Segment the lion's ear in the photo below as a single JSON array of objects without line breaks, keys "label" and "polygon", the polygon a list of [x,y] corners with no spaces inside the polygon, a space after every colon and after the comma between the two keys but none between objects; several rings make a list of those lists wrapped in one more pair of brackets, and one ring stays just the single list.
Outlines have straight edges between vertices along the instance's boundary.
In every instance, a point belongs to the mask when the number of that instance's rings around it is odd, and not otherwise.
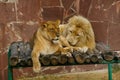
[{"label": "lion's ear", "polygon": [[47,27],[47,24],[45,23],[41,26],[45,28]]},{"label": "lion's ear", "polygon": [[57,25],[59,25],[61,21],[60,20],[56,20]]},{"label": "lion's ear", "polygon": [[45,29],[47,26],[47,24],[46,23],[42,23],[41,25],[41,29]]}]

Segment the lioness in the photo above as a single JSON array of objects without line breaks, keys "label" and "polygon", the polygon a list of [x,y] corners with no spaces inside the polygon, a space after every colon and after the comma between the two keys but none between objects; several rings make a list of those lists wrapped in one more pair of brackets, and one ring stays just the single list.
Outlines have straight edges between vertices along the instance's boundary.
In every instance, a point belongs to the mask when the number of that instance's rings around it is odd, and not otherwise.
[{"label": "lioness", "polygon": [[81,50],[80,51],[85,53],[85,52],[89,50],[92,51],[94,48],[95,50],[95,38],[93,30],[90,22],[85,18],[81,16],[74,16],[69,19],[67,24],[65,24],[59,25],[60,29],[60,34],[66,39],[69,44],[69,45],[73,47],[73,49],[77,50]]},{"label": "lioness", "polygon": [[58,41],[59,35],[59,27],[60,21],[58,20],[56,21],[48,21],[42,24],[37,30],[35,34],[34,43],[32,53],[33,68],[34,73],[35,72],[39,72],[41,68],[41,63],[40,65],[39,58],[40,54],[46,55],[48,54],[52,54],[56,52],[61,50],[60,48],[59,39]]}]

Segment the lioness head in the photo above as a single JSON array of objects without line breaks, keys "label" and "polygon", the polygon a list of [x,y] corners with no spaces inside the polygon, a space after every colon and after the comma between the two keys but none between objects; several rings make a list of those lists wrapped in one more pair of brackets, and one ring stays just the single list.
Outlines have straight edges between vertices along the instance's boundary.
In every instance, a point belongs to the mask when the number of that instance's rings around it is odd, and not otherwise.
[{"label": "lioness head", "polygon": [[41,35],[42,33],[42,35],[45,39],[50,41],[54,43],[56,43],[58,41],[59,35],[59,27],[60,21],[59,20],[55,21],[48,21],[44,23],[43,22],[39,31]]}]

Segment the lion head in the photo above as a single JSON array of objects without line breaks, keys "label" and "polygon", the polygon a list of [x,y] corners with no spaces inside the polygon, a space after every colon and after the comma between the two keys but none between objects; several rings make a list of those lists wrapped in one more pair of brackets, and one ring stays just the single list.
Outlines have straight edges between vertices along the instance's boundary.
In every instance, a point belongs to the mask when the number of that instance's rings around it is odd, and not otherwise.
[{"label": "lion head", "polygon": [[73,24],[71,28],[70,26],[67,30],[67,34],[66,38],[68,41],[70,45],[75,46],[80,40],[83,44],[85,41],[85,37],[84,33],[82,29],[77,27],[74,25]]},{"label": "lion head", "polygon": [[71,17],[68,21],[67,26],[67,33],[66,38],[68,41],[70,45],[75,46],[84,47],[82,46],[87,46],[91,49],[93,49],[95,46],[95,42],[94,33],[90,22],[85,18],[81,16],[75,16]]},{"label": "lion head", "polygon": [[59,20],[55,21],[49,21],[42,23],[40,27],[37,32],[39,38],[40,35],[45,38],[45,39],[54,43],[56,43],[57,40],[58,42],[59,34],[59,27],[60,21]]}]

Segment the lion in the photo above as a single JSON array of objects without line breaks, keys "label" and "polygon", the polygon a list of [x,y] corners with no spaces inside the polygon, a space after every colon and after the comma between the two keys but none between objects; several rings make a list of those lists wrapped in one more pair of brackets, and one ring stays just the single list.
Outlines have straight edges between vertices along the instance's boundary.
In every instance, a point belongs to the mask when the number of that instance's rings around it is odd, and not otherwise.
[{"label": "lion", "polygon": [[59,25],[60,31],[60,35],[63,36],[64,40],[65,38],[68,43],[69,44],[63,44],[63,46],[70,47],[72,47],[74,50],[78,50],[84,53],[88,52],[86,51],[90,51],[92,52],[95,48],[96,44],[95,43],[95,37],[91,24],[88,20],[88,19],[85,18],[81,16],[75,16],[71,17],[68,21],[69,22],[65,24],[61,24]]},{"label": "lion", "polygon": [[33,63],[33,71],[37,73],[38,72],[41,70],[41,65],[39,59],[39,57],[42,53],[42,55],[46,55],[56,53],[61,51],[61,49],[59,41],[59,28],[60,20],[56,20],[58,21],[48,21],[44,23],[42,23],[42,24],[37,30],[34,35],[35,35],[34,39],[34,43],[33,48],[31,55]]}]

